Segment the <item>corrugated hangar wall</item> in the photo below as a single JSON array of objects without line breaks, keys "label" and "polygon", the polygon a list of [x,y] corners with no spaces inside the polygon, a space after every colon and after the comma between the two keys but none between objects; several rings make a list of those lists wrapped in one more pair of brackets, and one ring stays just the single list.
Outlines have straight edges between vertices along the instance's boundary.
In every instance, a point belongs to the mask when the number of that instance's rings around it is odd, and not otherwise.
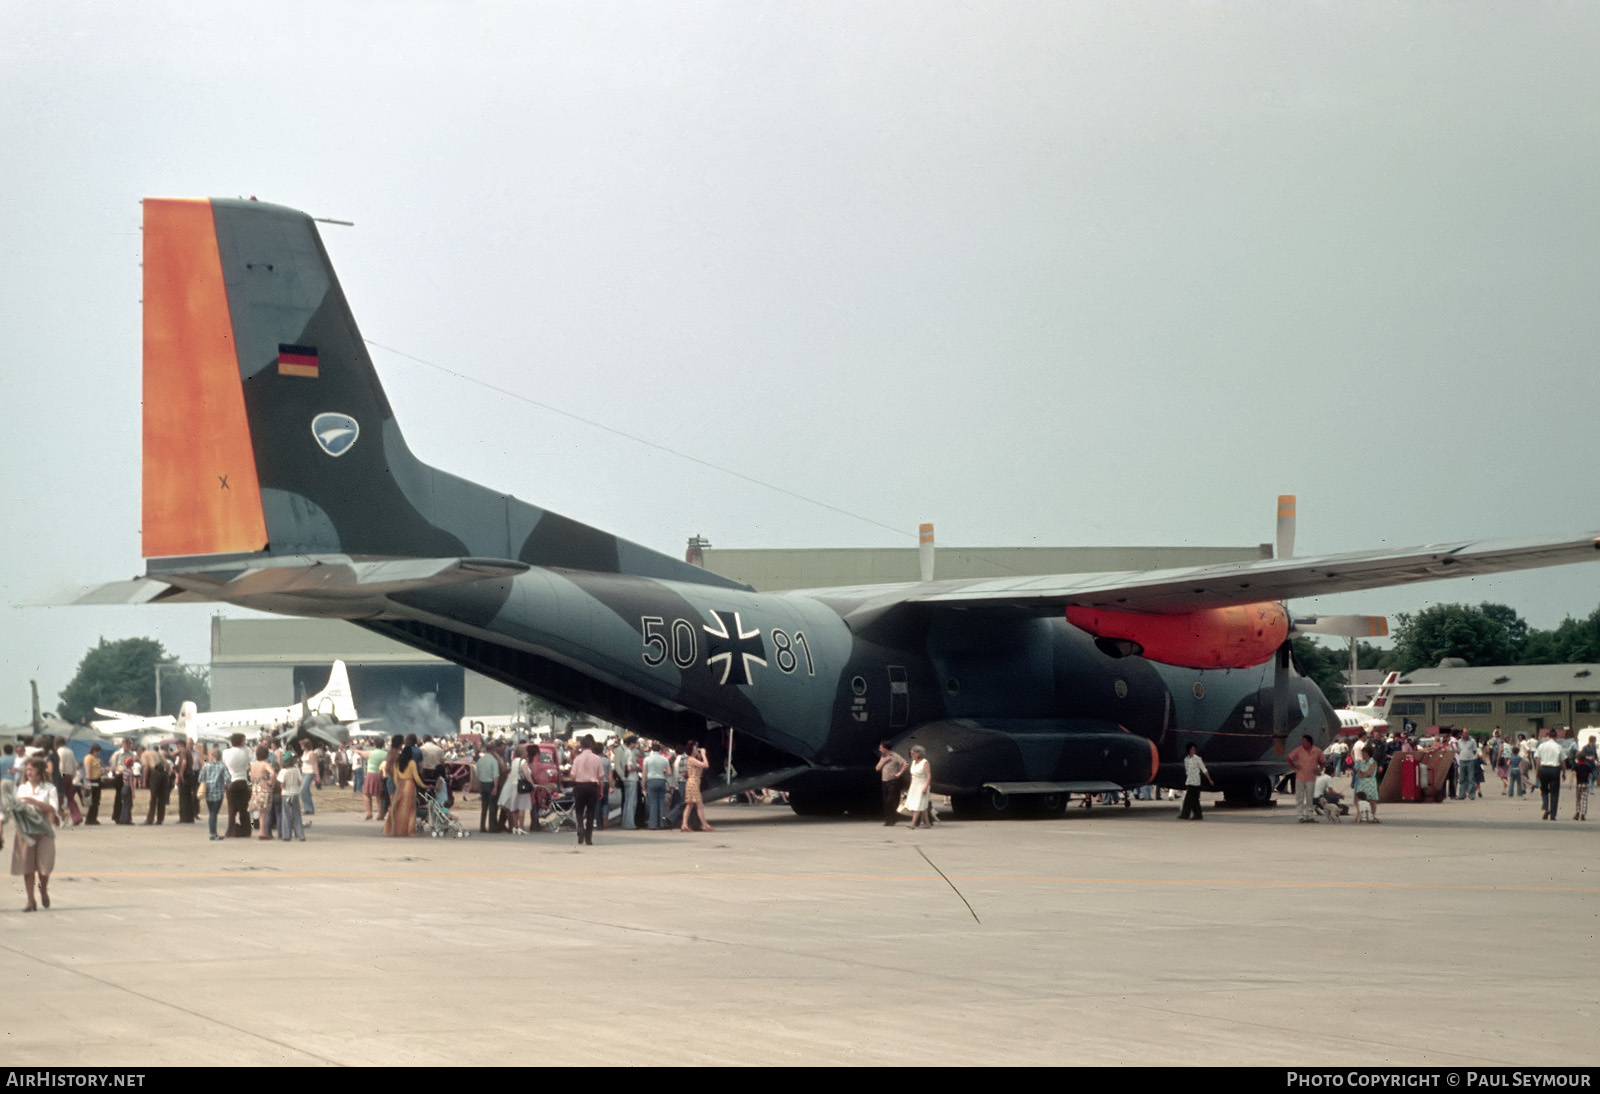
[{"label": "corrugated hangar wall", "polygon": [[[325,684],[334,659],[343,659],[349,668],[353,693],[363,716],[377,716],[391,703],[432,693],[442,716],[455,725],[462,716],[506,715],[516,712],[519,693],[504,685],[346,622],[334,620],[213,617],[211,661],[212,710],[283,706],[298,700],[301,683],[313,694]],[[1270,546],[1242,547],[1066,547],[938,548],[936,567],[937,578],[988,578],[1004,576],[1159,569],[1270,557]],[[731,550],[703,548],[704,566],[765,591],[917,581],[917,549],[852,549]]]}]

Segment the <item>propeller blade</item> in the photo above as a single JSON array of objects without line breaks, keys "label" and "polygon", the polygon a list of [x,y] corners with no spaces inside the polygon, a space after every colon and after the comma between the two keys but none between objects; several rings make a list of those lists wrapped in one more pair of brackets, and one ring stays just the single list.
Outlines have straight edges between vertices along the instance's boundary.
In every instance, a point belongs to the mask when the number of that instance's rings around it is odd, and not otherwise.
[{"label": "propeller blade", "polygon": [[1383,637],[1389,634],[1386,616],[1349,615],[1308,617],[1293,620],[1290,634],[1317,634],[1351,638]]},{"label": "propeller blade", "polygon": [[1278,495],[1276,534],[1276,558],[1285,559],[1293,557],[1295,545],[1296,511],[1297,504],[1296,494]]},{"label": "propeller blade", "polygon": [[1287,641],[1278,647],[1274,657],[1272,729],[1276,752],[1282,754],[1288,735],[1288,710],[1291,657],[1290,645]]},{"label": "propeller blade", "polygon": [[919,527],[919,561],[920,581],[925,582],[931,582],[934,578],[934,556],[935,548],[934,527],[933,523],[921,523]]}]

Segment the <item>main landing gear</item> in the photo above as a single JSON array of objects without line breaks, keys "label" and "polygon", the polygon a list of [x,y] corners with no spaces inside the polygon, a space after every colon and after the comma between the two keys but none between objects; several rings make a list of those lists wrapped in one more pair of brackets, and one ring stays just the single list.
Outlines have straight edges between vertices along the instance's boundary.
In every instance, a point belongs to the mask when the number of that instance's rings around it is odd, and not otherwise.
[{"label": "main landing gear", "polygon": [[1273,782],[1270,776],[1264,773],[1253,775],[1245,785],[1230,787],[1224,791],[1224,801],[1231,806],[1259,808],[1272,805],[1274,791]]}]

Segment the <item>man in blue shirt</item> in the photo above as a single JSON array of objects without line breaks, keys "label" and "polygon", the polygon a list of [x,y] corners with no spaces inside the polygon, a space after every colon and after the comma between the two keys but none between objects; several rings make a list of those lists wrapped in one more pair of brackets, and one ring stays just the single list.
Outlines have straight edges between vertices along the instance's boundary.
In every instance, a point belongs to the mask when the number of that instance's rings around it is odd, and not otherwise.
[{"label": "man in blue shirt", "polygon": [[661,745],[657,741],[642,762],[648,810],[648,827],[652,830],[660,830],[663,826],[669,763],[663,754]]},{"label": "man in blue shirt", "polygon": [[497,788],[505,766],[497,753],[501,746],[485,744],[478,757],[475,767],[475,775],[478,780],[481,806],[480,815],[480,833],[492,833],[501,831],[498,815]]}]

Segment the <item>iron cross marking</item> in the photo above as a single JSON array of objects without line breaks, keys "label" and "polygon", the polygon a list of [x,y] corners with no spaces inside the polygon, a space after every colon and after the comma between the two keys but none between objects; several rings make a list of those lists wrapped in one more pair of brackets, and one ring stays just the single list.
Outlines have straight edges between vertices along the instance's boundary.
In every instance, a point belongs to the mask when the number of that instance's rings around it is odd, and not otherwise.
[{"label": "iron cross marking", "polygon": [[752,682],[749,667],[752,662],[766,667],[764,646],[758,628],[747,631],[743,628],[739,613],[713,610],[712,615],[717,625],[703,624],[703,629],[712,639],[707,645],[707,663],[711,666],[721,665],[720,684],[748,685]]}]

